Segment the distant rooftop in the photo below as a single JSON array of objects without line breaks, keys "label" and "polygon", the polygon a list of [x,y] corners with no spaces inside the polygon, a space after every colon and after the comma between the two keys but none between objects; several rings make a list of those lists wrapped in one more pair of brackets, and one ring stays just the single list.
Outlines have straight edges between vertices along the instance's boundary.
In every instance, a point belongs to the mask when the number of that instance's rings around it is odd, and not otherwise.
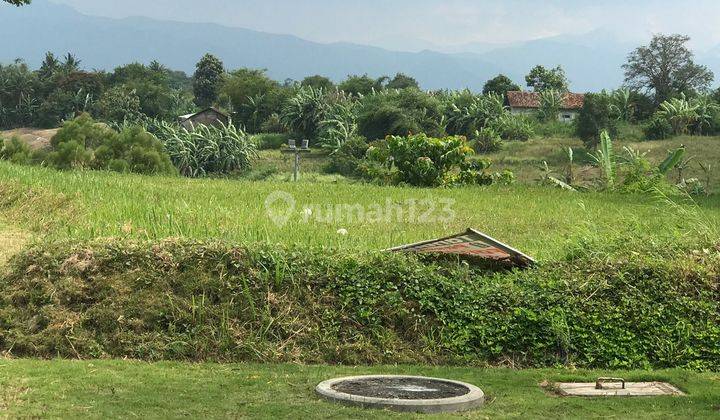
[{"label": "distant rooftop", "polygon": [[[507,96],[508,102],[511,108],[528,108],[535,109],[540,108],[540,93],[536,92],[508,91]],[[563,96],[563,105],[561,109],[568,110],[578,110],[582,108],[584,104],[584,94],[572,93],[565,93]]]}]

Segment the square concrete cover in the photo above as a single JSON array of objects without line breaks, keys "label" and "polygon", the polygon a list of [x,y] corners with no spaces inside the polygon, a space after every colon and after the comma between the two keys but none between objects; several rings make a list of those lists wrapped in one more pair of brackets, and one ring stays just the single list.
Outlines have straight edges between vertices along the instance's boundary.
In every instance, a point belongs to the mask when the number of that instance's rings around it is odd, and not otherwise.
[{"label": "square concrete cover", "polygon": [[684,395],[684,393],[672,385],[662,382],[627,382],[624,389],[621,383],[605,383],[601,389],[597,389],[597,383],[592,383],[556,383],[555,388],[560,395],[567,396],[601,397],[630,396],[649,396],[678,395]]}]

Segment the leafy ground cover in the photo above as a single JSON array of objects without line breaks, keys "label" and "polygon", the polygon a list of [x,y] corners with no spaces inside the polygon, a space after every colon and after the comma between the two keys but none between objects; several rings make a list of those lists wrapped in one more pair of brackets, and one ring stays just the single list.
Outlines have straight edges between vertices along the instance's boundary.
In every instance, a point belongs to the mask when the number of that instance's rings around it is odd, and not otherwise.
[{"label": "leafy ground cover", "polygon": [[[355,367],[287,365],[152,363],[129,361],[62,361],[0,360],[0,414],[12,417],[93,418],[237,418],[413,418],[556,418],[579,419],[614,417],[640,419],[672,418],[685,419],[717,418],[720,407],[720,376],[710,373],[702,374],[676,370],[649,372],[644,371],[526,370],[398,366]],[[322,380],[340,376],[378,373],[391,374],[413,374],[452,378],[479,385],[487,395],[487,405],[478,411],[454,415],[402,415],[386,411],[364,410],[332,404],[314,396],[313,387]],[[599,399],[560,398],[546,392],[540,387],[540,383],[571,380],[593,381],[602,375],[621,376],[629,380],[668,380],[689,394],[683,397]]]},{"label": "leafy ground cover", "polygon": [[233,246],[221,243],[137,242],[119,240],[106,242],[42,245],[16,257],[0,284],[0,349],[21,357],[113,358],[237,362],[241,361],[362,364],[415,363],[470,365],[509,365],[519,367],[574,366],[593,368],[682,368],[717,370],[720,365],[720,306],[717,288],[720,254],[712,247],[691,252],[673,246],[654,249],[646,245],[642,254],[597,253],[597,246],[576,249],[576,255],[566,262],[546,263],[534,270],[490,273],[485,269],[446,261],[393,254],[358,252],[339,256],[327,248],[287,248],[275,246]]}]

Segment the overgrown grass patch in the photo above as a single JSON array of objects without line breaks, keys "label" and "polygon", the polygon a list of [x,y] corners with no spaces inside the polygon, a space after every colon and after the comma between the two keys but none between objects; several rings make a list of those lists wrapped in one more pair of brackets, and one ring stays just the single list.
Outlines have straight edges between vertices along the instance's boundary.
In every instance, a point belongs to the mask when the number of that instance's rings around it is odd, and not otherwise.
[{"label": "overgrown grass patch", "polygon": [[[207,179],[195,180],[86,171],[60,172],[43,168],[19,166],[0,161],[0,205],[7,217],[49,239],[58,240],[73,239],[90,240],[102,237],[141,239],[159,239],[171,237],[206,240],[215,239],[246,243],[266,242],[306,246],[324,246],[345,250],[378,250],[464,231],[469,227],[477,228],[542,260],[563,258],[569,246],[577,242],[578,234],[600,238],[599,243],[641,232],[645,237],[669,243],[693,239],[699,219],[714,224],[718,218],[716,197],[701,200],[698,207],[688,202],[677,205],[649,195],[628,195],[605,193],[577,194],[546,188],[520,186],[431,189],[388,187],[340,182],[260,182]],[[286,225],[278,225],[268,215],[265,203],[270,195],[278,192],[290,194],[295,202]],[[359,218],[345,212],[339,218],[334,216],[336,209],[357,205],[370,210],[374,205],[400,207],[403,214],[375,220]],[[443,203],[450,203],[450,217],[438,220],[437,216],[446,215]],[[317,211],[306,220],[304,209],[311,206]],[[347,229],[348,236],[338,235],[338,229]],[[429,220],[419,217],[431,210]]]},{"label": "overgrown grass patch", "polygon": [[404,363],[503,365],[518,367],[574,366],[594,368],[669,368],[720,370],[720,293],[718,284],[719,252],[713,248],[694,252],[663,247],[619,255],[590,253],[530,270],[491,273],[451,261],[440,262],[401,255],[361,252],[337,253],[330,249],[265,246],[235,246],[223,243],[110,241],[89,243],[41,245],[16,258],[0,286],[0,350],[22,357],[111,358],[236,362],[241,361],[359,364]]}]

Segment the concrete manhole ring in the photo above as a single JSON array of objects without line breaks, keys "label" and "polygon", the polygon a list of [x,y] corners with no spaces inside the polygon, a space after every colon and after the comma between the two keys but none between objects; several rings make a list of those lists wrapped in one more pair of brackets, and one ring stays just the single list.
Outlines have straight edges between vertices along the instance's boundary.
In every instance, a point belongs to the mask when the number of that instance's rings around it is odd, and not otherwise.
[{"label": "concrete manhole ring", "polygon": [[316,388],[317,393],[328,400],[349,405],[354,405],[369,408],[376,408],[407,412],[430,413],[444,413],[470,410],[482,406],[484,402],[484,394],[481,389],[473,385],[453,380],[415,376],[393,375],[369,375],[338,378],[322,382]]}]

